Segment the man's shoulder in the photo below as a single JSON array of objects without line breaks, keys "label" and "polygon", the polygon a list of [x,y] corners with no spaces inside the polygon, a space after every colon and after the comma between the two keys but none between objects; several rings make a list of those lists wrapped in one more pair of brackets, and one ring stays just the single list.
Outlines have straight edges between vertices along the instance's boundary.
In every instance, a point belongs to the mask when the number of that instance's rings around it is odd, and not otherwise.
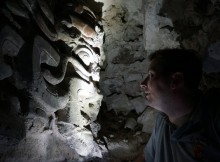
[{"label": "man's shoulder", "polygon": [[207,115],[211,115],[212,119],[214,116],[214,118],[219,116],[220,112],[220,88],[212,88],[205,92],[202,100],[204,107],[204,111],[206,114]]},{"label": "man's shoulder", "polygon": [[206,146],[204,150],[205,154],[204,156],[211,161],[219,161],[220,156],[219,151],[220,153],[220,117],[219,119],[220,113],[220,89],[214,88],[216,89],[211,89],[204,94],[204,111],[203,120],[206,124],[205,135],[207,139]]},{"label": "man's shoulder", "polygon": [[157,117],[157,121],[160,122],[168,120],[168,116],[164,113],[162,112],[158,112]]},{"label": "man's shoulder", "polygon": [[207,101],[211,102],[209,101],[213,102],[213,100],[215,104],[220,104],[219,100],[220,102],[220,97],[219,99],[220,95],[220,88],[213,88],[208,90],[204,93],[204,97],[208,100]]},{"label": "man's shoulder", "polygon": [[162,127],[167,123],[168,123],[169,120],[167,115],[166,114],[162,112],[158,112],[156,119],[155,128],[157,129]]}]

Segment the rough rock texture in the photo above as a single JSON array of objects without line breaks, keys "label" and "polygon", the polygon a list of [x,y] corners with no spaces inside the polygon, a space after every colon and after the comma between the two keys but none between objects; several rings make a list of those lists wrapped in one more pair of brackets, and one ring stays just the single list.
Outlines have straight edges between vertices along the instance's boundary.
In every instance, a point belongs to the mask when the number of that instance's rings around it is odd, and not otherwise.
[{"label": "rough rock texture", "polygon": [[[139,135],[142,129],[142,124],[137,123],[137,118],[142,114],[147,107],[147,102],[143,96],[139,85],[146,75],[148,63],[147,58],[147,53],[144,49],[143,38],[143,28],[144,24],[143,5],[141,0],[136,1],[128,0],[122,0],[118,1],[114,0],[106,2],[107,1],[98,0],[98,1],[104,2],[103,11],[103,25],[105,33],[105,43],[103,44],[103,48],[106,55],[106,59],[101,71],[100,89],[104,96],[103,101],[107,106],[101,108],[105,110],[105,114],[110,114],[104,119],[108,125],[103,120],[100,132],[103,135],[108,149],[111,156],[121,160],[127,160],[135,158],[146,142],[149,136],[146,134],[152,132],[150,131],[141,135]],[[152,121],[152,125],[148,125],[153,127],[153,118]],[[148,129],[152,130],[152,127]]]},{"label": "rough rock texture", "polygon": [[[106,35],[105,39],[104,50],[106,54],[106,61],[102,71],[101,76],[100,87],[104,95],[104,100],[106,103],[109,110],[113,109],[117,113],[122,112],[127,115],[131,110],[136,110],[136,113],[140,113],[143,112],[147,104],[143,98],[140,89],[139,85],[140,83],[146,75],[146,72],[148,63],[146,59],[147,54],[144,50],[143,41],[143,26],[142,1],[125,1],[111,1],[114,2],[103,7],[105,8],[103,15],[103,22],[104,28]],[[137,104],[141,102],[144,104]]]},{"label": "rough rock texture", "polygon": [[[199,52],[200,57],[203,61],[203,65],[204,77],[201,83],[201,89],[206,90],[213,87],[219,87],[220,85],[215,83],[220,81],[218,76],[220,71],[219,64],[219,55],[220,57],[219,48],[219,43],[220,35],[219,26],[220,20],[219,18],[220,14],[219,5],[219,1],[205,0],[201,2],[197,0],[190,1],[186,1],[182,0],[178,1],[170,0],[172,1],[164,0],[160,3],[156,3],[159,7],[154,15],[162,17],[168,20],[172,24],[166,23],[159,31],[165,29],[170,31],[169,39],[160,37],[162,42],[169,40],[174,35],[171,33],[177,33],[174,40],[179,43],[180,47],[188,49],[193,49]],[[145,15],[149,15],[149,11],[148,8],[150,3],[153,3],[153,1],[146,1],[146,6],[148,6],[145,11]],[[168,42],[168,47],[172,47],[172,43]],[[147,23],[146,26],[147,27],[152,23]],[[145,16],[145,18],[145,24],[147,21]],[[163,24],[161,20],[159,24]],[[207,85],[207,80],[210,82]],[[149,42],[150,45],[153,42]],[[216,76],[213,79],[214,74]],[[211,82],[210,78],[213,78]],[[145,35],[147,36],[147,31]],[[152,50],[157,50],[156,48]]]},{"label": "rough rock texture", "polygon": [[[157,1],[153,0],[145,0],[147,1],[143,1],[144,9],[144,43],[143,41],[146,50],[151,52],[159,49],[170,48],[174,48],[179,47],[179,43],[177,39],[178,35],[173,29],[173,24],[172,20],[168,17],[166,17],[162,11],[162,8],[163,4],[167,4],[162,0]],[[170,3],[173,5],[174,3],[181,5],[181,3],[179,4],[179,1],[177,2]]]},{"label": "rough rock texture", "polygon": [[220,55],[219,51],[220,33],[219,29],[220,5],[219,0],[206,0],[202,1],[196,0],[117,0],[83,0],[64,1],[52,0],[48,1],[38,0],[29,1],[25,0],[14,1],[8,0],[0,2],[1,21],[0,26],[0,140],[0,161],[41,161],[128,161],[135,158],[143,148],[147,141],[154,125],[156,111],[149,107],[138,86],[147,74],[148,63],[147,56],[153,51],[165,48],[182,48],[193,49],[199,52],[201,58],[204,62],[203,67],[204,73],[200,87],[203,91],[213,87],[220,87],[219,66]]},{"label": "rough rock texture", "polygon": [[[180,1],[170,0],[163,0],[157,1],[153,0],[139,1],[112,1],[104,2],[103,19],[104,29],[106,33],[104,48],[106,54],[106,62],[101,74],[101,78],[100,87],[104,95],[104,100],[108,110],[113,110],[120,118],[120,113],[128,117],[125,123],[124,121],[125,128],[134,129],[138,127],[137,123],[142,124],[141,128],[143,132],[151,133],[154,122],[156,112],[150,108],[147,108],[147,103],[140,93],[139,85],[145,76],[148,65],[147,57],[150,53],[159,49],[170,48],[180,48],[193,49],[199,52],[199,56],[203,62],[203,68],[204,74],[202,79],[200,88],[204,91],[213,87],[220,87],[219,72],[220,72],[219,63],[219,16],[220,12],[219,7],[219,1],[206,0],[202,2],[197,0],[190,1],[178,0]],[[137,14],[140,10],[143,15]],[[131,112],[134,116],[128,116]],[[143,30],[138,29],[143,27]]]},{"label": "rough rock texture", "polygon": [[32,1],[21,0],[17,1],[8,0],[1,3],[0,10],[1,14],[0,39],[0,61],[1,65],[0,78],[0,85],[1,89],[0,93],[1,113],[0,133],[1,137],[0,142],[1,147],[0,160],[13,161],[46,161],[84,161],[91,157],[101,158],[106,151],[106,147],[102,144],[97,142],[93,133],[95,129],[91,130],[84,126],[94,125],[93,123],[97,118],[103,96],[97,86],[97,83],[100,79],[100,68],[103,64],[104,58],[104,54],[102,48],[104,33],[100,18],[81,1],[49,1],[36,0]]}]

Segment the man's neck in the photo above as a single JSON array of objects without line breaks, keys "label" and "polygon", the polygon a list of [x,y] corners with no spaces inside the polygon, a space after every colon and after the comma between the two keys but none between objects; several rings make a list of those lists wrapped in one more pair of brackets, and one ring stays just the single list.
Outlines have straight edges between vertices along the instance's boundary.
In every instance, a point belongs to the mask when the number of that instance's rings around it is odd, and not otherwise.
[{"label": "man's neck", "polygon": [[194,109],[195,105],[195,102],[190,100],[176,100],[176,102],[172,103],[171,108],[168,110],[171,110],[165,113],[168,115],[170,122],[177,126],[178,127],[182,126],[189,118],[191,113]]},{"label": "man's neck", "polygon": [[187,122],[191,115],[191,113],[188,113],[180,117],[176,118],[171,118],[169,117],[170,122],[176,126],[176,127],[180,127],[186,122]]}]

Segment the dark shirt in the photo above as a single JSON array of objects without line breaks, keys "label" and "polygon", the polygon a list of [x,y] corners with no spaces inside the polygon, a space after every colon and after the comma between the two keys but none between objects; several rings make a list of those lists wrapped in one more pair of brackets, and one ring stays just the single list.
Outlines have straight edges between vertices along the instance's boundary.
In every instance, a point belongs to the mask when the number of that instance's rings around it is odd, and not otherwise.
[{"label": "dark shirt", "polygon": [[218,90],[214,90],[201,97],[201,98],[195,109],[192,113],[188,121],[181,126],[182,127],[177,128],[170,122],[167,116],[163,113],[159,113],[150,139],[145,149],[145,156],[146,162],[210,162],[220,162],[220,93]]}]

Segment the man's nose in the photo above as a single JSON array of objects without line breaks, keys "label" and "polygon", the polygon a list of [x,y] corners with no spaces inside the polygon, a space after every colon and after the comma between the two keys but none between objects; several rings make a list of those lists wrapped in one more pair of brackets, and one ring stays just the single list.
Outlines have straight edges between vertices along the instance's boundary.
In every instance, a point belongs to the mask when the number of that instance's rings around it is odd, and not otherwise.
[{"label": "man's nose", "polygon": [[146,85],[140,84],[140,88],[142,91],[146,91],[144,90],[148,87]]},{"label": "man's nose", "polygon": [[143,90],[145,90],[147,88],[148,82],[148,77],[140,84],[140,88]]}]

